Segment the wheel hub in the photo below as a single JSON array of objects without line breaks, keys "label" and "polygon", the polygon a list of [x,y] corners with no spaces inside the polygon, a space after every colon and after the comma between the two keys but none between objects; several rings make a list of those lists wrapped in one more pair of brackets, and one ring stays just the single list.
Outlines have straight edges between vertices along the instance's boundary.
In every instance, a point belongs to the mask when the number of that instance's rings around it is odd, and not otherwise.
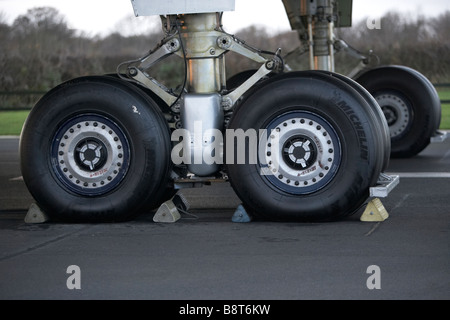
[{"label": "wheel hub", "polygon": [[400,137],[406,132],[412,121],[413,114],[409,103],[401,94],[394,92],[386,92],[375,94],[374,96],[381,108],[387,121],[389,127],[390,135],[391,139]]},{"label": "wheel hub", "polygon": [[340,144],[337,135],[329,124],[322,118],[307,112],[293,112],[282,116],[272,121],[268,128],[268,138],[263,146],[263,138],[260,143],[260,149],[264,150],[264,160],[266,165],[262,165],[262,171],[273,184],[284,191],[296,194],[305,194],[314,192],[326,185],[334,176],[340,163]]},{"label": "wheel hub", "polygon": [[397,121],[398,119],[398,115],[395,109],[391,106],[383,106],[382,109],[384,115],[386,119],[389,126],[390,126],[394,125]]},{"label": "wheel hub", "polygon": [[52,150],[52,156],[54,160],[57,177],[72,191],[82,195],[97,195],[106,193],[116,187],[125,175],[128,167],[129,155],[129,147],[128,142],[121,130],[115,123],[101,116],[91,115],[77,117],[65,123],[57,133],[54,140]]},{"label": "wheel hub", "polygon": [[315,160],[317,155],[315,148],[315,144],[308,137],[304,136],[296,136],[286,141],[283,147],[283,158],[287,165],[294,169],[305,169],[311,167]]},{"label": "wheel hub", "polygon": [[80,166],[92,171],[103,166],[106,161],[108,156],[107,153],[106,148],[101,141],[96,141],[96,138],[91,140],[83,141],[78,144],[75,149],[75,159]]}]

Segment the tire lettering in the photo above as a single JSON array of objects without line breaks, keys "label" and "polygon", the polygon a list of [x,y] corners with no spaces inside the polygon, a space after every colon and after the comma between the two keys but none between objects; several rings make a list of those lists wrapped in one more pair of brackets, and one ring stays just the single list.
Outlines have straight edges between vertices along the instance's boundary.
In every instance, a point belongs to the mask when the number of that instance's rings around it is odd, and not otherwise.
[{"label": "tire lettering", "polygon": [[353,124],[355,129],[356,129],[358,136],[360,151],[361,158],[367,161],[368,159],[369,152],[367,138],[363,127],[362,126],[361,122],[358,117],[354,112],[352,108],[344,101],[339,101],[338,103],[337,101],[337,106],[341,108],[348,116],[350,120]]}]

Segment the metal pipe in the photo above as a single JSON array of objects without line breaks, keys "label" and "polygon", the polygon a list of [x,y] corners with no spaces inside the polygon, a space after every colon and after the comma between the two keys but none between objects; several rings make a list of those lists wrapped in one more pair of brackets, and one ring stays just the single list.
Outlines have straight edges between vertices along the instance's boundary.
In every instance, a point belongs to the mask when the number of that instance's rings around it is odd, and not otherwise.
[{"label": "metal pipe", "polygon": [[210,93],[219,92],[221,88],[221,74],[220,65],[215,61],[218,59],[188,59],[188,92],[199,93]]},{"label": "metal pipe", "polygon": [[330,60],[328,40],[328,23],[325,21],[319,21],[319,20],[314,23],[314,45],[315,65],[315,69],[320,70],[325,70],[329,71],[330,67]]},{"label": "metal pipe", "polygon": [[213,93],[221,90],[223,80],[226,76],[222,74],[225,69],[221,64],[224,60],[219,58],[216,53],[219,49],[217,45],[217,33],[216,31],[219,27],[216,13],[203,13],[199,14],[187,14],[182,16],[182,24],[181,33],[185,43],[186,58],[188,65],[188,72],[187,76],[188,92],[197,93]]},{"label": "metal pipe", "polygon": [[314,54],[314,43],[313,32],[312,17],[310,16],[308,16],[308,34],[309,54],[309,58],[310,68],[311,70],[315,69]]},{"label": "metal pipe", "polygon": [[201,13],[199,14],[188,14],[181,16],[182,20],[181,36],[184,42],[185,56],[187,63],[187,91],[182,102],[180,114],[182,126],[189,134],[189,138],[182,138],[183,150],[186,154],[187,168],[191,173],[202,177],[215,174],[219,169],[222,158],[220,151],[215,149],[216,142],[211,134],[222,129],[224,120],[220,92],[226,81],[225,70],[223,55],[224,50],[220,48],[217,42],[221,22],[216,13]]},{"label": "metal pipe", "polygon": [[329,47],[330,63],[330,70],[327,70],[334,72],[335,70],[334,48],[334,22],[332,21],[331,20],[328,24],[328,43]]}]

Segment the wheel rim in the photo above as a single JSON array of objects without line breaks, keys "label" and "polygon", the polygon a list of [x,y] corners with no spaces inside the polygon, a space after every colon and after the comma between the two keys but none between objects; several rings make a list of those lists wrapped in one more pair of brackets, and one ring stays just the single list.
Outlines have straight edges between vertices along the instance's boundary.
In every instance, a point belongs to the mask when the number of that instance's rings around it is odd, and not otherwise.
[{"label": "wheel rim", "polygon": [[125,176],[129,166],[130,146],[122,130],[112,120],[100,115],[87,114],[72,118],[65,122],[56,133],[52,143],[51,158],[53,169],[57,178],[61,182],[71,191],[80,195],[91,196],[96,196],[104,194],[116,188]]},{"label": "wheel rim", "polygon": [[387,121],[389,128],[390,135],[391,139],[399,138],[405,134],[412,123],[413,117],[412,107],[406,98],[399,93],[390,91],[388,92],[384,92],[376,93],[374,96],[381,108]]},{"label": "wheel rim", "polygon": [[334,177],[339,167],[341,159],[341,146],[339,138],[332,126],[321,116],[307,112],[289,112],[271,121],[267,127],[267,139],[260,139],[259,151],[262,151],[260,158],[260,165],[263,173],[272,185],[281,190],[293,194],[307,194],[315,192],[326,186]]}]

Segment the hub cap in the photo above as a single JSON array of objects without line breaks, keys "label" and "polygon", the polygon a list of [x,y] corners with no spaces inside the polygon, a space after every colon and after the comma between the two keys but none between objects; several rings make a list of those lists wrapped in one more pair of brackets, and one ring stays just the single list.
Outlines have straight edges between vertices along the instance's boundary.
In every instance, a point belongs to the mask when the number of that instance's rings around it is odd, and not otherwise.
[{"label": "hub cap", "polygon": [[293,137],[285,142],[282,151],[283,159],[289,167],[300,170],[305,169],[311,167],[313,163],[317,156],[317,151],[314,142],[306,136],[299,135]]},{"label": "hub cap", "polygon": [[273,185],[284,191],[295,194],[306,194],[314,192],[322,188],[332,180],[339,166],[341,157],[341,150],[339,138],[328,122],[320,116],[307,112],[291,112],[274,119],[267,128],[267,141],[260,139],[260,149],[264,153],[260,157],[260,164],[262,168],[262,172]]},{"label": "hub cap", "polygon": [[382,92],[374,95],[374,96],[381,108],[387,121],[389,127],[390,135],[391,139],[398,138],[402,136],[407,130],[411,124],[413,117],[412,109],[409,102],[399,93],[394,92]]},{"label": "hub cap", "polygon": [[126,174],[129,164],[130,147],[126,138],[121,129],[113,122],[105,117],[97,115],[83,115],[72,119],[63,124],[54,137],[52,148],[52,161],[57,178],[70,190],[78,194],[92,196],[103,194],[109,192],[117,186]]}]

